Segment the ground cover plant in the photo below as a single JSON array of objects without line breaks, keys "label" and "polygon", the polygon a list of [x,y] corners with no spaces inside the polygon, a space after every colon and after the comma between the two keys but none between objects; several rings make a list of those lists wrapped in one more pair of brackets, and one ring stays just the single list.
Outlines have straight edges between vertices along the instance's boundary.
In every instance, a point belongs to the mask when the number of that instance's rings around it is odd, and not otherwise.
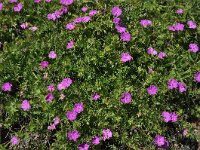
[{"label": "ground cover plant", "polygon": [[200,110],[200,67],[199,42],[200,28],[199,24],[200,16],[200,2],[196,0],[91,0],[32,0],[28,1],[22,0],[0,0],[0,97],[1,105],[0,109],[1,119],[0,125],[1,129],[1,144],[0,149],[47,149],[86,150],[90,149],[99,150],[125,150],[182,149],[188,149],[197,150],[200,132],[199,126]]}]

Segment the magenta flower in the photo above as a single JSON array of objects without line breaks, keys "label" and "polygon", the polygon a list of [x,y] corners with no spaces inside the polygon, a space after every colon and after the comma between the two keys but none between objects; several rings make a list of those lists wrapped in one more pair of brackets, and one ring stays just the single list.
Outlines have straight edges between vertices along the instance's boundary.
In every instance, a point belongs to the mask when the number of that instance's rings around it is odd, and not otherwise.
[{"label": "magenta flower", "polygon": [[195,73],[194,78],[196,82],[200,83],[200,72],[196,72],[198,73]]},{"label": "magenta flower", "polygon": [[46,128],[50,131],[52,131],[56,129],[56,128],[55,124],[49,124],[51,125]]},{"label": "magenta flower", "polygon": [[76,113],[73,109],[72,111],[68,111],[67,114],[68,121],[69,120],[71,121],[76,120],[77,116],[77,111]]},{"label": "magenta flower", "polygon": [[19,144],[19,140],[17,136],[12,136],[11,140],[10,141],[12,145],[18,145]]},{"label": "magenta flower", "polygon": [[126,62],[130,61],[134,58],[129,54],[131,53],[126,52],[124,53],[122,53],[121,56],[121,62],[125,63]]},{"label": "magenta flower", "polygon": [[155,95],[157,93],[158,89],[156,86],[152,85],[150,85],[147,89],[148,94],[151,95]]},{"label": "magenta flower", "polygon": [[80,135],[77,130],[72,131],[68,132],[68,136],[69,140],[73,141],[77,141],[77,140],[80,136]]},{"label": "magenta flower", "polygon": [[176,12],[178,14],[183,14],[184,12],[184,10],[182,9],[177,9]]},{"label": "magenta flower", "polygon": [[113,21],[113,23],[117,25],[118,24],[119,24],[121,19],[119,18],[114,18]]},{"label": "magenta flower", "polygon": [[145,19],[140,21],[140,25],[144,27],[151,26],[152,25],[152,21]]},{"label": "magenta flower", "polygon": [[110,129],[103,129],[102,133],[103,131],[103,137],[102,137],[105,142],[106,139],[110,139],[112,137],[112,133]]},{"label": "magenta flower", "polygon": [[147,50],[147,53],[151,55],[157,55],[157,51],[151,47],[150,46]]},{"label": "magenta flower", "polygon": [[81,101],[80,103],[76,103],[74,106],[73,111],[75,111],[77,113],[81,113],[84,109],[84,105]]},{"label": "magenta flower", "polygon": [[30,104],[28,100],[24,100],[21,105],[21,108],[25,111],[29,110],[31,108]]},{"label": "magenta flower", "polygon": [[126,32],[125,32],[121,34],[120,39],[125,42],[129,42],[131,40],[131,36],[130,33]]},{"label": "magenta flower", "polygon": [[112,8],[112,15],[116,17],[119,17],[122,13],[122,9],[120,9],[120,8],[116,6]]},{"label": "magenta flower", "polygon": [[82,143],[84,144],[81,144],[78,146],[78,150],[88,150],[89,149],[89,145],[86,143]]},{"label": "magenta flower", "polygon": [[130,93],[128,92],[124,92],[123,94],[122,92],[121,98],[120,98],[122,103],[127,104],[131,103],[132,97]]},{"label": "magenta flower", "polygon": [[163,147],[161,148],[168,147],[169,146],[169,142],[165,139],[166,138],[160,135],[156,135],[154,139],[155,146],[156,145],[159,147]]},{"label": "magenta flower", "polygon": [[48,67],[49,63],[48,61],[42,61],[40,64],[40,65],[43,69]]},{"label": "magenta flower", "polygon": [[0,12],[3,8],[3,3],[0,3]]},{"label": "magenta flower", "polygon": [[179,82],[178,84],[178,88],[179,92],[182,92],[180,93],[187,91],[187,88],[185,83]]},{"label": "magenta flower", "polygon": [[82,22],[82,17],[77,17],[79,18],[76,18],[72,21],[77,24],[78,24]]},{"label": "magenta flower", "polygon": [[85,12],[89,9],[87,7],[83,7],[81,8],[82,12]]},{"label": "magenta flower", "polygon": [[18,3],[18,4],[13,7],[15,8],[13,8],[15,12],[20,12],[22,10],[23,6],[21,3]]},{"label": "magenta flower", "polygon": [[29,29],[34,32],[35,31],[39,28],[35,26],[31,27]]},{"label": "magenta flower", "polygon": [[171,114],[168,112],[164,112],[166,111],[162,112],[162,117],[164,118],[164,122],[166,122],[166,123],[170,121],[171,121]]},{"label": "magenta flower", "polygon": [[178,118],[178,115],[174,112],[173,112],[169,115],[171,115],[171,122],[176,122]]},{"label": "magenta flower", "polygon": [[96,145],[100,144],[100,137],[96,136],[94,136],[91,141],[92,144],[95,145]]},{"label": "magenta flower", "polygon": [[175,79],[169,79],[168,82],[168,89],[174,89],[178,88],[178,81]]},{"label": "magenta flower", "polygon": [[9,3],[14,3],[18,2],[18,0],[9,0]]},{"label": "magenta flower", "polygon": [[172,31],[176,31],[173,25],[169,26],[168,25],[168,30]]},{"label": "magenta flower", "polygon": [[91,19],[91,17],[89,16],[83,16],[82,18],[82,22],[85,23],[89,22]]},{"label": "magenta flower", "polygon": [[160,52],[158,55],[159,60],[160,59],[164,59],[165,56],[166,58],[166,53],[164,52]]},{"label": "magenta flower", "polygon": [[199,51],[199,48],[197,44],[195,43],[190,43],[189,46],[189,52],[191,52],[195,53]]},{"label": "magenta flower", "polygon": [[75,1],[73,0],[60,0],[60,4],[65,5],[70,5]]},{"label": "magenta flower", "polygon": [[28,23],[26,21],[25,23],[23,23],[19,26],[23,29],[29,28],[28,27]]},{"label": "magenta flower", "polygon": [[45,2],[51,2],[51,0],[45,0]]},{"label": "magenta flower", "polygon": [[68,78],[64,78],[61,83],[62,83],[62,85],[66,88],[68,88],[72,83],[72,79]]},{"label": "magenta flower", "polygon": [[66,26],[67,31],[68,30],[71,30],[75,29],[75,24],[73,23],[68,23]]},{"label": "magenta flower", "polygon": [[47,56],[51,59],[55,59],[57,56],[56,52],[54,51],[50,51],[49,55]]},{"label": "magenta flower", "polygon": [[55,13],[51,13],[53,14],[48,14],[47,16],[48,20],[52,20],[55,21],[57,19]]},{"label": "magenta flower", "polygon": [[101,97],[100,96],[98,93],[94,93],[92,96],[92,99],[96,101],[97,100]]},{"label": "magenta flower", "polygon": [[42,1],[40,0],[34,0],[35,3],[40,3]]},{"label": "magenta flower", "polygon": [[57,125],[60,123],[60,118],[58,117],[56,117],[53,119],[54,123],[52,123],[56,126]]},{"label": "magenta flower", "polygon": [[52,93],[50,93],[45,97],[47,98],[45,98],[47,102],[53,102],[51,101],[55,98],[54,97]]},{"label": "magenta flower", "polygon": [[122,26],[118,25],[116,25],[116,27],[114,28],[116,28],[118,33],[122,33],[126,32],[126,28]]},{"label": "magenta flower", "polygon": [[52,92],[56,89],[55,88],[54,84],[51,84],[47,87],[48,91]]},{"label": "magenta flower", "polygon": [[190,20],[190,21],[187,22],[187,26],[188,25],[190,29],[196,29],[197,27],[196,23]]},{"label": "magenta flower", "polygon": [[91,17],[97,14],[97,10],[92,10],[89,12],[89,16],[91,16]]},{"label": "magenta flower", "polygon": [[174,26],[174,29],[177,31],[183,31],[184,29],[184,24],[178,23],[177,22]]},{"label": "magenta flower", "polygon": [[74,42],[75,41],[71,40],[67,43],[67,47],[66,45],[67,49],[70,49],[74,47]]},{"label": "magenta flower", "polygon": [[7,82],[5,83],[3,83],[2,86],[2,91],[11,91],[12,85],[11,83]]}]

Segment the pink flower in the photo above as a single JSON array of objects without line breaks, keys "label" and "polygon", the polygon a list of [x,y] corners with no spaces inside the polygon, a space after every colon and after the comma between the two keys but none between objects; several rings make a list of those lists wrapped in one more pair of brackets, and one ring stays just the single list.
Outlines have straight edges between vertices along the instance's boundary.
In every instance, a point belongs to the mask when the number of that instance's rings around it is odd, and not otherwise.
[{"label": "pink flower", "polygon": [[177,9],[176,12],[178,14],[183,14],[184,12],[184,10],[182,9]]},{"label": "pink flower", "polygon": [[67,47],[66,45],[67,49],[70,49],[74,47],[74,41],[72,40],[70,40],[67,45]]},{"label": "pink flower", "polygon": [[97,10],[92,10],[89,12],[89,16],[93,16],[97,14]]},{"label": "pink flower", "polygon": [[14,3],[18,1],[19,0],[9,0],[9,3]]},{"label": "pink flower", "polygon": [[141,26],[145,27],[150,26],[152,25],[152,21],[144,19],[145,20],[141,20],[140,22]]},{"label": "pink flower", "polygon": [[59,124],[60,122],[60,118],[58,117],[56,117],[53,119],[54,123],[55,126]]},{"label": "pink flower", "polygon": [[81,8],[82,12],[85,12],[89,9],[87,7],[83,7]]},{"label": "pink flower", "polygon": [[129,54],[131,53],[126,52],[124,53],[122,53],[121,56],[121,62],[125,63],[126,62],[130,61],[134,58]]},{"label": "pink flower", "polygon": [[49,55],[48,56],[49,58],[54,59],[58,56],[57,55],[55,51],[50,51]]},{"label": "pink flower", "polygon": [[157,51],[151,47],[150,46],[147,50],[147,53],[151,55],[157,55]]},{"label": "pink flower", "polygon": [[28,27],[28,23],[26,21],[25,23],[23,23],[19,26],[23,29],[29,28]]},{"label": "pink flower", "polygon": [[2,91],[11,91],[12,85],[11,83],[7,82],[3,84],[2,85]]},{"label": "pink flower", "polygon": [[45,97],[47,98],[45,98],[47,102],[53,102],[51,101],[55,98],[54,97],[52,93],[50,93]]},{"label": "pink flower", "polygon": [[60,0],[60,4],[65,5],[70,5],[75,1],[73,0]]},{"label": "pink flower", "polygon": [[40,3],[42,1],[40,0],[34,0],[35,3]]},{"label": "pink flower", "polygon": [[110,139],[112,136],[112,131],[109,129],[103,129],[103,138],[104,142],[106,139]]},{"label": "pink flower", "polygon": [[56,129],[55,124],[50,124],[50,127],[49,125],[47,129],[50,131],[55,130]]},{"label": "pink flower", "polygon": [[31,108],[30,104],[28,100],[24,100],[21,105],[21,108],[25,111],[29,110]]},{"label": "pink flower", "polygon": [[15,8],[13,8],[15,12],[20,12],[23,7],[24,6],[20,3],[18,3],[18,4],[13,7]]},{"label": "pink flower", "polygon": [[90,16],[83,16],[82,18],[82,22],[85,23],[89,22],[91,20]]},{"label": "pink flower", "polygon": [[91,98],[96,101],[97,100],[101,97],[100,96],[98,93],[94,93]]},{"label": "pink flower", "polygon": [[0,3],[0,12],[3,8],[3,3]]},{"label": "pink flower", "polygon": [[53,14],[48,14],[47,16],[48,20],[52,20],[55,21],[57,19],[55,13],[51,13]]},{"label": "pink flower", "polygon": [[17,136],[12,136],[11,140],[10,141],[12,145],[18,145],[19,144],[19,140]]},{"label": "pink flower", "polygon": [[127,32],[125,32],[121,34],[120,39],[125,42],[129,42],[131,39],[131,34]]},{"label": "pink flower", "polygon": [[116,17],[119,17],[122,13],[122,9],[120,9],[120,8],[116,6],[112,8],[112,15]]},{"label": "pink flower", "polygon": [[190,43],[189,46],[189,52],[191,52],[195,53],[199,51],[199,48],[197,44],[195,43]]},{"label": "pink flower", "polygon": [[187,22],[187,26],[188,25],[190,29],[196,29],[197,27],[196,23],[190,20],[190,21]]},{"label": "pink flower", "polygon": [[182,92],[180,93],[187,91],[187,88],[185,83],[179,82],[178,85],[179,92]]},{"label": "pink flower", "polygon": [[45,2],[51,2],[51,0],[45,0]]},{"label": "pink flower", "polygon": [[42,61],[40,64],[40,65],[43,69],[48,67],[49,63],[48,61]]},{"label": "pink flower", "polygon": [[148,94],[151,95],[155,95],[157,93],[158,89],[156,86],[152,85],[150,85],[147,89]]},{"label": "pink flower", "polygon": [[48,89],[48,91],[52,92],[53,90],[54,92],[55,88],[54,84],[50,84],[47,89]]},{"label": "pink flower", "polygon": [[29,29],[34,32],[35,31],[39,28],[35,26],[31,27]]},{"label": "pink flower", "polygon": [[68,23],[66,26],[67,31],[68,30],[71,30],[75,29],[75,24],[73,23]]},{"label": "pink flower", "polygon": [[159,60],[160,59],[164,59],[165,56],[166,58],[166,53],[164,52],[160,52],[158,55]]}]

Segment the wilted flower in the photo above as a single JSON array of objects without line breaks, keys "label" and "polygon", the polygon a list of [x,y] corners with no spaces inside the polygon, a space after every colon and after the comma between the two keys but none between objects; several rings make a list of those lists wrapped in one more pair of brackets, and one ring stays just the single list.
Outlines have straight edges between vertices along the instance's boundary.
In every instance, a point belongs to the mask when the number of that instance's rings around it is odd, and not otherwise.
[{"label": "wilted flower", "polygon": [[57,55],[55,51],[50,51],[49,55],[48,56],[49,58],[54,59],[58,56]]},{"label": "wilted flower", "polygon": [[125,32],[121,34],[120,39],[125,42],[129,42],[131,40],[131,36],[130,33],[126,32]]},{"label": "wilted flower", "polygon": [[17,136],[12,136],[11,140],[10,141],[12,145],[18,145],[19,144],[19,140]]},{"label": "wilted flower", "polygon": [[112,137],[112,133],[110,129],[103,129],[103,137],[102,137],[105,142],[106,139],[110,139]]},{"label": "wilted flower", "polygon": [[199,48],[197,44],[195,43],[190,43],[189,46],[189,50],[190,52],[194,52],[195,53],[199,51]]},{"label": "wilted flower", "polygon": [[29,28],[28,27],[28,23],[26,21],[25,23],[23,23],[19,26],[23,29]]},{"label": "wilted flower", "polygon": [[40,65],[43,69],[48,67],[49,63],[48,61],[42,61],[40,64]]},{"label": "wilted flower", "polygon": [[156,86],[152,85],[150,85],[147,89],[148,94],[151,95],[155,95],[157,92],[158,88]]},{"label": "wilted flower", "polygon": [[55,124],[49,124],[51,125],[46,128],[51,131],[56,129],[56,128]]},{"label": "wilted flower", "polygon": [[76,113],[73,109],[72,111],[68,111],[67,114],[68,121],[69,120],[71,121],[76,120],[77,115],[77,111]]},{"label": "wilted flower", "polygon": [[78,150],[88,150],[89,149],[89,145],[86,143],[82,143],[84,144],[81,144],[78,146]]},{"label": "wilted flower", "polygon": [[121,62],[124,62],[122,63],[129,61],[130,61],[134,58],[129,54],[131,53],[126,52],[124,53],[122,53],[121,56]]},{"label": "wilted flower", "polygon": [[131,103],[132,97],[130,93],[128,92],[124,92],[123,94],[122,92],[121,98],[121,102],[125,104],[127,104]]},{"label": "wilted flower", "polygon": [[194,29],[198,28],[197,27],[196,23],[192,21],[188,21],[187,24],[189,27],[189,28]]},{"label": "wilted flower", "polygon": [[20,12],[23,7],[22,3],[18,3],[18,4],[13,7],[15,8],[13,8],[15,12]]},{"label": "wilted flower", "polygon": [[198,73],[195,73],[194,78],[196,82],[200,83],[200,72],[196,72]]},{"label": "wilted flower", "polygon": [[29,101],[25,100],[24,100],[21,105],[21,108],[25,111],[29,110],[31,107]]},{"label": "wilted flower", "polygon": [[177,9],[176,12],[178,14],[183,14],[184,12],[184,10],[182,9]]},{"label": "wilted flower", "polygon": [[77,130],[72,131],[68,132],[68,136],[69,140],[76,141],[77,141],[77,140],[80,136],[80,135]]},{"label": "wilted flower", "polygon": [[176,89],[178,86],[178,81],[175,79],[169,79],[168,82],[168,89]]},{"label": "wilted flower", "polygon": [[94,93],[92,96],[92,99],[96,101],[97,100],[101,97],[100,96],[98,93]]},{"label": "wilted flower", "polygon": [[165,56],[166,58],[166,53],[164,52],[159,52],[158,55],[159,60],[160,59],[164,59]]},{"label": "wilted flower", "polygon": [[50,93],[45,97],[47,98],[45,98],[47,102],[51,102],[54,98],[53,94],[51,93]]},{"label": "wilted flower", "polygon": [[120,8],[116,6],[112,8],[112,15],[116,17],[119,17],[122,13],[122,9],[120,9]]},{"label": "wilted flower", "polygon": [[80,113],[84,110],[84,106],[82,102],[78,103],[77,102],[74,106],[73,111],[77,112],[75,113]]},{"label": "wilted flower", "polygon": [[64,94],[60,94],[60,100],[62,100],[66,97],[65,96]]},{"label": "wilted flower", "polygon": [[60,118],[58,117],[56,117],[53,119],[54,123],[55,126],[59,124],[60,122]]},{"label": "wilted flower", "polygon": [[19,0],[9,0],[9,3],[14,3],[18,1]]},{"label": "wilted flower", "polygon": [[73,30],[75,28],[75,24],[73,23],[69,23],[66,25],[66,29],[69,30]]},{"label": "wilted flower", "polygon": [[66,45],[67,49],[70,49],[74,47],[74,42],[75,41],[71,40],[67,43],[67,47]]},{"label": "wilted flower", "polygon": [[40,3],[42,1],[40,0],[34,0],[35,3]]},{"label": "wilted flower", "polygon": [[151,26],[152,25],[152,21],[145,19],[140,21],[140,25],[144,27]]},{"label": "wilted flower", "polygon": [[39,28],[35,26],[31,27],[29,29],[34,32],[35,31]]},{"label": "wilted flower", "polygon": [[5,83],[3,83],[2,86],[2,91],[11,91],[12,85],[11,83],[7,82]]},{"label": "wilted flower", "polygon": [[100,137],[96,136],[94,136],[91,141],[92,144],[96,145],[100,144]]}]

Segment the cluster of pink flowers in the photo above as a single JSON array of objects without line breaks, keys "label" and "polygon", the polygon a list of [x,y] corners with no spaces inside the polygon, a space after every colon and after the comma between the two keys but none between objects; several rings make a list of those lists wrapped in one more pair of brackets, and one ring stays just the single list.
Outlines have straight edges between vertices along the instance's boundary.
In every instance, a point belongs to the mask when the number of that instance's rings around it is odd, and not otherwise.
[{"label": "cluster of pink flowers", "polygon": [[72,79],[70,78],[66,78],[64,79],[59,83],[57,87],[59,89],[57,90],[62,90],[68,88],[72,83]]},{"label": "cluster of pink flowers", "polygon": [[121,34],[120,37],[121,41],[128,42],[131,40],[131,35],[130,33],[126,31],[126,29],[124,25],[120,23],[121,19],[119,17],[122,13],[122,9],[120,9],[120,8],[116,6],[112,8],[112,14],[114,18],[113,17],[113,22],[115,25],[116,30],[117,28],[117,32]]},{"label": "cluster of pink flowers", "polygon": [[179,82],[175,79],[169,79],[168,82],[168,89],[178,89],[180,93],[181,91],[181,93],[187,91],[187,88],[185,83]]},{"label": "cluster of pink flowers", "polygon": [[184,24],[180,23],[176,23],[176,24],[168,26],[168,29],[171,31],[183,31],[184,29]]},{"label": "cluster of pink flowers", "polygon": [[81,102],[74,104],[73,110],[67,112],[67,115],[66,113],[68,120],[72,121],[75,120],[76,120],[77,116],[77,114],[81,113],[84,109],[84,104]]},{"label": "cluster of pink flowers", "polygon": [[174,112],[168,112],[164,111],[163,113],[162,111],[162,117],[164,118],[164,122],[167,122],[165,123],[170,122],[176,122],[178,118],[178,115]]},{"label": "cluster of pink flowers", "polygon": [[52,20],[55,21],[55,20],[60,18],[60,17],[68,12],[68,8],[64,7],[60,9],[55,11],[55,12],[47,15],[48,20]]},{"label": "cluster of pink flowers", "polygon": [[154,49],[151,47],[150,46],[147,50],[147,52],[149,55],[153,55],[153,56],[157,55],[159,59],[163,59],[167,56],[165,52],[159,52],[159,53]]},{"label": "cluster of pink flowers", "polygon": [[50,131],[57,129],[56,128],[56,127],[60,122],[60,118],[59,117],[55,117],[53,120],[54,122],[50,124],[51,125],[46,128]]}]

